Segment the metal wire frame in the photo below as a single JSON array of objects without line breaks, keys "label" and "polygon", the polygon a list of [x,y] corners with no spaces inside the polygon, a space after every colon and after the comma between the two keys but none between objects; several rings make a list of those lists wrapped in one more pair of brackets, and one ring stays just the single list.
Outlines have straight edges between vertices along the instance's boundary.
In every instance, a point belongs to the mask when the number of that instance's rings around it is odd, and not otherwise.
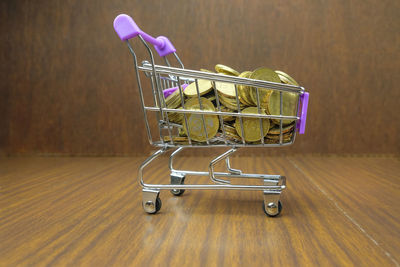
[{"label": "metal wire frame", "polygon": [[[218,156],[209,163],[209,172],[186,171],[174,170],[185,175],[208,176],[216,184],[183,184],[179,185],[173,184],[148,184],[143,181],[143,169],[156,158],[165,153],[169,148],[164,146],[149,157],[140,165],[138,175],[138,180],[141,187],[148,189],[164,190],[167,189],[191,189],[214,190],[222,189],[235,190],[246,190],[257,191],[262,190],[266,194],[279,194],[282,190],[286,188],[286,180],[284,176],[278,175],[256,174],[237,174],[218,172],[214,172],[214,166],[219,162],[225,159],[238,150],[233,148]],[[260,179],[264,181],[265,185],[232,185],[229,180],[222,180],[215,177],[239,178]],[[174,152],[177,153],[182,150],[178,149]],[[174,157],[171,155],[170,160]]]},{"label": "metal wire frame", "polygon": [[[152,67],[156,69],[158,79],[163,81],[158,89],[160,93],[171,85],[178,87],[181,101],[182,109],[172,109],[166,107],[165,102],[160,106],[143,106],[144,110],[156,112],[160,111],[165,114],[172,112],[184,114],[184,121],[188,134],[188,144],[175,144],[171,134],[170,137],[171,142],[165,142],[161,138],[159,142],[154,142],[153,145],[158,146],[178,147],[187,146],[219,146],[242,147],[252,146],[255,147],[268,147],[285,146],[293,144],[296,136],[296,125],[294,128],[292,139],[288,142],[283,143],[283,127],[282,120],[288,119],[296,121],[299,119],[298,115],[299,99],[296,103],[296,108],[297,112],[296,116],[288,116],[282,115],[282,107],[283,105],[282,92],[289,92],[299,95],[304,92],[304,88],[297,86],[287,85],[249,79],[247,78],[234,77],[204,72],[167,67],[157,65],[153,66],[146,63],[137,69],[148,74],[149,78],[153,76]],[[204,110],[199,92],[198,79],[210,80],[214,85],[215,91],[215,82],[222,82],[234,84],[236,95],[238,90],[237,86],[240,85],[255,87],[257,91],[257,109],[260,114],[245,114],[240,112],[240,105],[238,97],[236,97],[236,104],[239,112],[229,112],[221,111],[221,105],[217,92],[215,92],[217,108],[217,111],[212,111]],[[260,120],[260,136],[264,136],[264,130],[262,126],[262,119],[276,119],[280,121],[279,144],[265,144],[262,137],[259,144],[253,143],[245,142],[242,118],[246,117],[252,118],[256,118]],[[263,88],[270,90],[276,90],[280,92],[280,115],[276,115],[262,114],[261,109],[259,91]],[[197,114],[202,116],[202,126],[206,135],[206,140],[204,143],[192,142],[186,114]],[[226,133],[224,127],[222,116],[233,116],[239,118],[242,138],[242,143],[227,141]],[[207,133],[204,119],[204,115],[217,115],[219,119],[222,131],[223,138],[213,139],[223,141],[219,143],[211,143]],[[200,110],[195,110],[185,109],[182,84],[190,82],[194,82],[196,86],[198,100],[200,104]],[[177,127],[168,121],[162,121],[164,127]],[[171,75],[174,79],[170,79]]]},{"label": "metal wire frame", "polygon": [[[282,109],[283,105],[282,92],[290,92],[299,95],[305,91],[303,87],[237,77],[223,75],[199,71],[184,69],[184,65],[176,53],[172,53],[181,68],[172,67],[167,57],[163,57],[167,66],[156,65],[153,54],[149,46],[143,38],[139,35],[140,39],[148,51],[150,62],[146,61],[139,67],[136,56],[128,40],[127,42],[129,49],[134,59],[134,63],[139,89],[139,94],[149,143],[155,146],[162,147],[214,146],[247,147],[245,146],[260,147],[267,147],[286,146],[294,143],[296,136],[296,123],[290,141],[283,143],[282,122],[285,119],[298,120],[299,106],[300,97],[298,97],[296,110],[297,110],[296,116],[286,116],[282,115]],[[260,136],[264,136],[264,131],[262,123],[262,119],[276,119],[280,121],[279,144],[264,144],[264,138],[261,138],[260,143],[252,143],[246,142],[244,138],[243,117],[258,118],[260,123]],[[238,112],[226,112],[221,111],[221,106],[218,94],[216,90],[215,82],[221,82],[230,83],[235,86],[236,97],[236,101]],[[257,89],[257,109],[259,114],[245,114],[240,112],[240,102],[238,96],[238,85],[249,86]],[[260,99],[259,92],[261,88],[272,90],[276,90],[280,92],[280,115],[274,115],[262,114],[260,104]],[[203,109],[203,105],[199,94],[198,79],[208,80],[212,82],[216,98],[217,111],[208,111]],[[169,112],[182,113],[184,117],[184,122],[187,130],[188,140],[188,144],[175,144],[173,136],[173,129],[180,126],[169,122],[168,115]],[[202,143],[192,142],[188,125],[187,114],[196,114],[201,115],[202,121],[202,126],[206,136],[206,142]],[[228,141],[223,121],[223,116],[233,116],[239,118],[242,143]],[[185,109],[184,99],[182,85],[191,82],[195,82],[200,109],[196,111]],[[222,129],[222,136],[213,140],[218,142],[210,143],[204,117],[206,115],[217,115]],[[182,109],[173,109],[167,108],[163,94],[163,90],[177,85],[179,93]],[[149,77],[153,95],[153,105],[146,106],[143,94],[143,90],[140,78],[139,71],[143,72]],[[158,140],[154,142],[147,115],[147,111],[155,112],[159,125]],[[164,138],[163,129],[167,129],[170,142],[165,142]]]}]

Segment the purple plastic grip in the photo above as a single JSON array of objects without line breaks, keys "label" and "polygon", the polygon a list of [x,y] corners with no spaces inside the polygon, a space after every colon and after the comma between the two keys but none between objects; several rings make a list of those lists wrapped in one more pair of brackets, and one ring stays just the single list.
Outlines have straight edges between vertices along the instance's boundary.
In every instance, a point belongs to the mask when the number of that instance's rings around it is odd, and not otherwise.
[{"label": "purple plastic grip", "polygon": [[297,123],[297,127],[299,131],[299,134],[303,134],[305,133],[305,129],[306,123],[307,113],[309,98],[309,94],[308,92],[304,92],[304,93],[300,95],[301,107],[301,112],[300,119]]},{"label": "purple plastic grip", "polygon": [[[170,88],[163,90],[164,97],[166,98],[177,90],[178,90],[179,87],[172,87],[174,88]],[[181,85],[182,90],[185,90],[188,85],[186,84],[182,84],[184,85]]]},{"label": "purple plastic grip", "polygon": [[125,14],[120,14],[115,18],[114,23],[114,28],[121,40],[124,41],[135,37],[140,34],[144,40],[154,45],[154,47],[158,54],[162,57],[177,51],[167,37],[161,36],[155,38],[148,34],[144,32],[139,28],[131,17]]},{"label": "purple plastic grip", "polygon": [[141,33],[140,29],[136,24],[131,17],[125,14],[119,14],[114,20],[114,28],[121,40],[124,41],[132,38],[135,37]]},{"label": "purple plastic grip", "polygon": [[161,57],[163,57],[169,54],[176,52],[176,50],[175,48],[167,37],[161,36],[160,36],[156,38],[156,40],[161,41],[163,45],[161,46],[154,45],[155,50],[156,50]]}]

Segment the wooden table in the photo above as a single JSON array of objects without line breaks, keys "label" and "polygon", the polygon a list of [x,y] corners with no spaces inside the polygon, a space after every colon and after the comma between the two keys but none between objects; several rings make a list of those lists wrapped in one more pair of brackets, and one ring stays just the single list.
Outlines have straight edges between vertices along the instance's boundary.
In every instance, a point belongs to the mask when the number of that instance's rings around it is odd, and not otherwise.
[{"label": "wooden table", "polygon": [[[286,175],[288,188],[282,194],[283,211],[279,217],[268,218],[262,211],[262,193],[254,191],[187,191],[180,197],[175,197],[167,191],[162,191],[161,197],[163,204],[161,211],[155,215],[147,215],[141,208],[141,190],[136,181],[137,168],[144,158],[101,158],[25,157],[0,159],[0,266],[35,265],[62,266],[109,266],[113,265],[148,266],[336,266],[350,265],[359,266],[400,266],[400,160],[395,157],[341,157],[335,156],[257,157],[232,158],[233,167],[243,167],[244,171],[273,173]],[[152,183],[168,182],[167,157],[154,162],[145,173],[145,181]],[[187,157],[177,160],[177,167],[205,169],[210,158],[198,157]],[[208,178],[187,177],[186,183],[208,182]]]}]

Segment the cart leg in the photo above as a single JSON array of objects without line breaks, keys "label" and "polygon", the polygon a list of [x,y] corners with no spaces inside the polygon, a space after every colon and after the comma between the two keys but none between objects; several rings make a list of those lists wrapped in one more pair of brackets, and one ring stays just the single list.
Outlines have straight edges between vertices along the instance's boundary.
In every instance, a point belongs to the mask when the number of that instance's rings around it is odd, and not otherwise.
[{"label": "cart leg", "polygon": [[215,183],[224,184],[230,184],[230,181],[228,180],[220,179],[215,177],[214,169],[214,165],[215,165],[222,160],[226,159],[228,157],[235,152],[236,152],[237,148],[233,148],[220,155],[211,161],[209,165],[209,176],[211,180]]},{"label": "cart leg", "polygon": [[[185,177],[185,173],[178,170],[175,170],[173,167],[173,160],[176,155],[183,150],[183,147],[180,147],[175,150],[175,151],[171,153],[169,160],[169,168],[171,172],[170,176],[171,178],[171,185],[180,185],[184,184]],[[171,189],[171,193],[176,196],[179,196],[183,194],[185,190],[183,189]]]},{"label": "cart leg", "polygon": [[[171,153],[169,160],[169,168],[171,172],[171,177],[176,174],[185,176],[186,172],[184,171],[174,169],[173,164],[174,157],[184,149],[183,147],[180,147]],[[173,184],[172,181],[172,177],[171,180],[171,184]]]},{"label": "cart leg", "polygon": [[173,160],[176,155],[184,149],[183,147],[180,147],[178,148],[174,151],[171,153],[169,160],[169,168],[171,172],[171,176],[173,172],[179,172],[179,171],[174,169],[173,166]]},{"label": "cart leg", "polygon": [[161,204],[161,200],[159,197],[160,190],[153,190],[144,188],[142,191],[143,195],[142,201],[143,207],[146,212],[150,214],[154,214],[158,212],[161,208],[162,202]]},{"label": "cart leg", "polygon": [[143,162],[140,166],[138,172],[138,181],[140,185],[142,188],[146,188],[146,184],[144,183],[143,176],[143,171],[146,166],[156,158],[161,155],[169,149],[165,147],[164,147],[154,153]]},{"label": "cart leg", "polygon": [[[268,190],[264,190],[263,192],[264,196],[263,209],[266,214],[271,217],[275,217],[275,216],[279,215],[282,210],[282,205],[280,199],[280,195],[282,191],[282,189],[280,190],[274,190],[272,191]],[[280,176],[277,178],[269,179],[265,179],[264,181],[264,185],[270,185],[275,186],[279,184],[281,182],[286,185],[286,179],[284,176]]]},{"label": "cart leg", "polygon": [[[171,185],[180,185],[184,184],[185,176],[184,174],[177,172],[171,172]],[[185,190],[183,189],[171,189],[171,193],[176,196],[179,196],[183,194]]]},{"label": "cart leg", "polygon": [[240,175],[242,174],[242,171],[238,169],[235,169],[231,168],[230,163],[229,157],[227,157],[226,160],[226,165],[227,169],[231,174]]},{"label": "cart leg", "polygon": [[149,157],[140,165],[138,173],[138,181],[140,185],[143,189],[142,190],[143,195],[142,200],[142,204],[145,211],[150,214],[154,214],[158,212],[161,208],[162,202],[161,204],[161,199],[159,198],[159,194],[160,190],[158,189],[153,189],[147,188],[152,185],[149,185],[145,183],[144,184],[143,175],[143,171],[146,166],[152,161],[156,158],[164,153],[168,148],[164,147],[157,151]]}]

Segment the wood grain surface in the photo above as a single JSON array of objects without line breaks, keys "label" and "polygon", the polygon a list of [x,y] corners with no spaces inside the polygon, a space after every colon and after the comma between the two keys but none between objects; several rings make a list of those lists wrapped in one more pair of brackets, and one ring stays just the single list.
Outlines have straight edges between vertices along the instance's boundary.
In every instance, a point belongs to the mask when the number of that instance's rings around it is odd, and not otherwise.
[{"label": "wood grain surface", "polygon": [[[141,208],[141,191],[136,181],[137,168],[144,158],[0,158],[0,265],[5,266],[67,266],[246,266],[399,266],[400,259],[399,248],[400,165],[398,158],[304,157],[242,157],[232,159],[232,166],[251,172],[282,174],[287,176],[288,187],[282,196],[283,208],[281,215],[275,218],[268,218],[262,211],[262,193],[247,191],[187,191],[180,197],[175,197],[165,190],[160,194],[164,205],[157,215],[147,215]],[[145,180],[150,183],[168,183],[167,157],[163,157],[151,164],[145,173]],[[195,165],[199,169],[205,168],[210,159],[205,157],[187,157],[178,159],[176,167],[190,169]],[[208,178],[187,177],[186,183],[205,183]]]},{"label": "wood grain surface", "polygon": [[[299,139],[296,146],[277,153],[399,153],[400,113],[398,107],[399,92],[397,82],[400,71],[399,48],[400,2],[385,0],[348,1],[344,0],[311,1],[303,0],[289,2],[236,0],[232,1],[176,1],[169,3],[154,0],[146,1],[45,1],[8,0],[0,2],[0,27],[2,34],[0,59],[1,63],[0,80],[0,154],[11,155],[54,154],[77,155],[141,155],[151,150],[145,134],[131,58],[125,45],[119,40],[112,27],[113,18],[121,12],[132,15],[140,27],[154,36],[165,35],[171,39],[186,66],[193,69],[205,68],[212,69],[216,63],[223,63],[242,71],[264,66],[286,71],[298,80],[311,94],[306,135]],[[138,56],[144,55],[143,47],[137,47]]]},{"label": "wood grain surface", "polygon": [[[321,158],[299,157],[292,160],[296,168],[312,181],[315,185],[321,189],[328,199],[332,200],[339,208],[344,210],[349,219],[360,223],[360,228],[364,230],[374,242],[376,242],[394,258],[398,262],[400,262],[400,256],[398,250],[400,246],[400,223],[399,219],[400,211],[400,196],[399,192],[400,188],[400,162],[398,158],[342,158],[338,157],[326,158]],[[320,178],[325,176],[327,171],[329,172],[329,178],[325,179]]]}]

